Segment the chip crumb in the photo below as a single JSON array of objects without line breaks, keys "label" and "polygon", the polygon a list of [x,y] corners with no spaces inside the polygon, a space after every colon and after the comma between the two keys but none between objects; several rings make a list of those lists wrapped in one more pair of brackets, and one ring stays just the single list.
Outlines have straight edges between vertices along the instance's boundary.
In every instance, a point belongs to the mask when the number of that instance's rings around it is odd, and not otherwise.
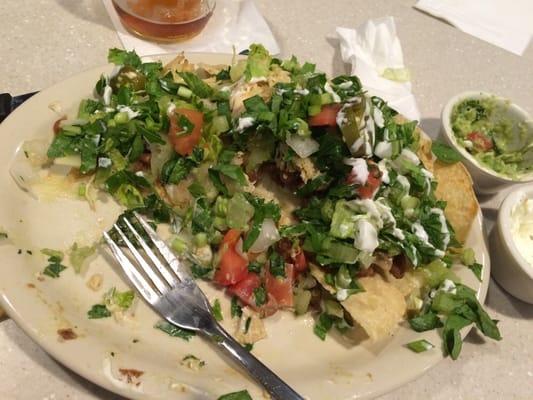
[{"label": "chip crumb", "polygon": [[27,283],[27,285],[25,285],[29,288],[33,288],[32,289],[36,287],[35,284],[31,283]]},{"label": "chip crumb", "polygon": [[103,282],[103,275],[98,273],[96,273],[90,277],[86,284],[87,287],[94,291],[98,291],[102,286]]},{"label": "chip crumb", "polygon": [[71,329],[73,328],[65,328],[63,329],[58,329],[57,332],[60,337],[60,341],[64,341],[73,340],[77,338],[79,336]]},{"label": "chip crumb", "polygon": [[136,384],[134,385],[139,386],[140,382],[138,380],[144,373],[144,371],[142,371],[134,369],[130,369],[120,368],[119,370],[120,374],[126,378],[126,382],[132,384]]},{"label": "chip crumb", "polygon": [[185,393],[187,392],[187,390],[186,386],[180,383],[173,383],[170,385],[170,389],[178,392]]},{"label": "chip crumb", "polygon": [[185,366],[190,369],[197,372],[203,367],[206,365],[205,361],[201,360],[195,356],[191,354],[189,354],[184,357],[181,362],[181,365]]},{"label": "chip crumb", "polygon": [[372,380],[373,380],[373,376],[372,373],[368,372],[366,374],[369,379]]}]

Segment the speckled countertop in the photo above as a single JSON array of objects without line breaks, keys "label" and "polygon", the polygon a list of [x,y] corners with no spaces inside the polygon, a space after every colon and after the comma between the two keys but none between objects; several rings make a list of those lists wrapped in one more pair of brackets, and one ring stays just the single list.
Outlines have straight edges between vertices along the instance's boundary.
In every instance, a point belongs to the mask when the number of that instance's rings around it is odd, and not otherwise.
[{"label": "speckled countertop", "polygon": [[[284,56],[295,54],[300,58],[315,61],[319,68],[329,73],[339,73],[344,71],[334,35],[335,26],[354,27],[368,19],[391,15],[395,17],[406,61],[412,73],[414,90],[422,115],[422,126],[432,136],[436,136],[441,107],[453,94],[470,89],[482,89],[509,97],[533,113],[533,44],[521,58],[463,33],[453,27],[413,9],[414,0],[357,0],[320,1],[316,0],[255,0],[279,41]],[[108,47],[120,47],[120,43],[100,0],[2,0],[0,6],[0,91],[18,94],[45,88],[80,71],[104,63]],[[501,343],[486,342],[474,332],[468,336],[459,361],[445,360],[417,380],[387,395],[382,399],[533,399],[533,307],[511,297],[491,280],[486,304],[493,317],[499,320],[504,339]],[[119,399],[58,365],[34,343],[9,319],[0,323],[0,399],[47,399],[80,399]]]}]

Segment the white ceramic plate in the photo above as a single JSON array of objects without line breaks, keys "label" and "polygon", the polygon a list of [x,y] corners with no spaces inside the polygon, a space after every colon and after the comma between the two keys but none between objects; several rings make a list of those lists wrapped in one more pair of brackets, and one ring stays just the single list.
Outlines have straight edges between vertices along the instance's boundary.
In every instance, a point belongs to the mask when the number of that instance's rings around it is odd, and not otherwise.
[{"label": "white ceramic plate", "polygon": [[[110,73],[113,67],[106,66],[87,71],[64,81],[36,95],[17,110],[0,125],[0,166],[0,225],[10,233],[10,240],[0,245],[0,302],[12,318],[53,357],[82,376],[112,391],[134,399],[214,399],[222,394],[247,388],[255,399],[265,398],[261,390],[230,362],[198,336],[189,341],[170,337],[152,327],[159,318],[140,300],[135,305],[135,319],[118,323],[112,319],[89,320],[86,313],[94,303],[101,302],[103,292],[113,286],[122,289],[126,287],[113,262],[102,253],[92,262],[88,271],[78,276],[70,267],[57,279],[37,280],[38,274],[46,265],[46,258],[38,252],[42,248],[66,249],[75,241],[89,241],[99,238],[102,231],[110,226],[120,211],[112,202],[98,202],[95,213],[81,200],[64,198],[40,203],[18,188],[9,175],[8,165],[21,141],[38,137],[52,137],[51,127],[58,116],[47,107],[53,102],[60,102],[69,115],[74,115],[80,100],[91,96],[94,85],[101,73]],[[442,359],[441,340],[436,331],[420,334],[402,326],[394,336],[384,342],[351,346],[332,334],[323,343],[312,332],[313,320],[309,317],[296,318],[289,312],[280,312],[265,321],[269,338],[256,344],[252,352],[308,399],[335,400],[373,397],[391,390],[419,376]],[[480,300],[484,301],[489,279],[489,259],[483,235],[481,214],[477,216],[466,244],[475,250],[478,260],[484,265],[482,285],[466,267],[457,271],[463,282],[477,289]],[[415,354],[403,346],[407,343],[424,337],[437,347],[422,354]],[[191,62],[230,63],[229,55],[190,54]],[[206,361],[206,366],[196,373],[179,362],[190,353]],[[103,288],[97,293],[86,288],[86,280],[96,272],[104,274]],[[136,369],[144,372],[138,385],[129,382],[119,369]],[[57,332],[61,328],[72,328],[78,336],[75,340],[61,341]],[[203,285],[210,299],[223,297],[220,292]],[[224,299],[223,308],[226,324],[230,323],[229,302]]]}]

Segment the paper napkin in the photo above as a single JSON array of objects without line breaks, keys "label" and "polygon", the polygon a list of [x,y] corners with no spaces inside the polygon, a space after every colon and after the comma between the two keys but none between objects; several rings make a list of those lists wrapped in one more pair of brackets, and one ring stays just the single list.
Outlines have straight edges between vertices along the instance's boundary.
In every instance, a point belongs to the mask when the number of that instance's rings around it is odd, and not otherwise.
[{"label": "paper napkin", "polygon": [[415,6],[416,8],[445,20],[464,32],[507,50],[518,55],[522,55],[529,43],[533,35],[533,0],[419,0]]},{"label": "paper napkin", "polygon": [[419,120],[420,114],[416,102],[412,93],[409,72],[404,65],[403,54],[399,38],[396,33],[395,23],[393,17],[387,17],[379,19],[370,20],[355,29],[343,28],[339,27],[336,31],[340,41],[341,56],[344,61],[352,65],[352,74],[357,75],[360,79],[365,89],[372,95],[378,96],[386,100],[390,106],[410,119]]},{"label": "paper napkin", "polygon": [[184,51],[189,52],[207,52],[232,53],[234,45],[237,52],[247,49],[251,43],[261,43],[273,54],[278,54],[280,49],[269,27],[252,0],[218,0],[213,15],[202,32],[197,36],[186,41],[168,44],[157,43],[142,39],[133,35],[122,25],[111,0],[102,0],[121,41],[125,49],[134,50],[141,56],[158,54],[173,53]]}]

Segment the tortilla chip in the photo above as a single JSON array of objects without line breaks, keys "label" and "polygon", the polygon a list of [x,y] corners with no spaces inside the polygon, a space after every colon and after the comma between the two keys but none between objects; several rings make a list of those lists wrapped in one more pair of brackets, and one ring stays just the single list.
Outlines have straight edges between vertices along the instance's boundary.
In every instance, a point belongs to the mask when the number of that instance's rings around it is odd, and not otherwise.
[{"label": "tortilla chip", "polygon": [[[358,279],[359,283],[366,291],[349,296],[345,301],[339,302],[353,319],[356,322],[360,325],[371,339],[375,341],[391,336],[397,328],[399,323],[402,321],[407,308],[404,297],[400,291],[390,283],[385,282],[381,276],[377,274],[371,277],[365,277]],[[311,272],[314,277],[320,282],[322,286],[332,294],[335,293],[335,289],[325,282],[325,273],[316,265],[310,264]]]},{"label": "tortilla chip", "polygon": [[447,202],[445,210],[445,215],[455,231],[456,237],[459,242],[464,243],[479,209],[479,205],[474,192],[472,180],[465,166],[460,162],[452,164],[447,164],[437,161],[434,167],[434,176],[437,183],[435,194],[437,198]]},{"label": "tortilla chip", "polygon": [[433,173],[434,169],[435,158],[432,152],[432,141],[418,126],[416,129],[419,134],[419,146],[417,154],[425,168]]},{"label": "tortilla chip", "polygon": [[267,333],[263,322],[260,318],[256,312],[252,311],[247,308],[244,308],[241,318],[238,323],[234,336],[237,341],[242,344],[253,344],[258,341],[267,337]]}]

